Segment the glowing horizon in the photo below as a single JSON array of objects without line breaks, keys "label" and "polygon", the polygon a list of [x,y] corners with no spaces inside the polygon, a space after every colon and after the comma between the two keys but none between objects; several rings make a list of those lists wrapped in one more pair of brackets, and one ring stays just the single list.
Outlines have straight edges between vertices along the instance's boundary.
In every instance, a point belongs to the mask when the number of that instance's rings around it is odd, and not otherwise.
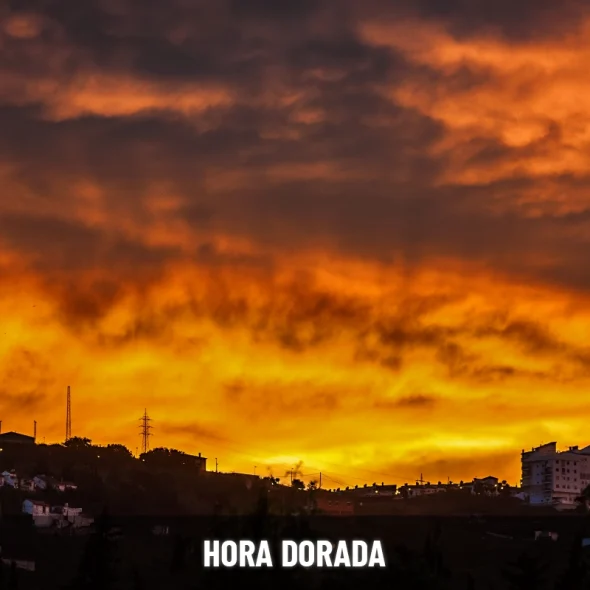
[{"label": "glowing horizon", "polygon": [[440,11],[436,1],[388,3],[316,0],[270,4],[262,0],[190,4],[174,1],[166,8],[96,0],[62,12],[38,6],[0,18],[0,179],[3,197],[0,201],[0,417],[5,431],[29,432],[37,419],[39,440],[61,442],[65,434],[65,387],[72,387],[73,434],[90,438],[95,444],[123,443],[133,452],[140,444],[138,420],[146,407],[154,425],[152,444],[202,454],[225,471],[284,473],[301,462],[303,474],[320,472],[348,486],[357,483],[455,480],[492,474],[515,484],[520,476],[520,451],[548,440],[585,447],[586,391],[590,385],[590,276],[587,263],[590,194],[586,162],[590,143],[586,69],[590,13],[573,0],[554,8],[525,0],[517,18],[500,8]]}]

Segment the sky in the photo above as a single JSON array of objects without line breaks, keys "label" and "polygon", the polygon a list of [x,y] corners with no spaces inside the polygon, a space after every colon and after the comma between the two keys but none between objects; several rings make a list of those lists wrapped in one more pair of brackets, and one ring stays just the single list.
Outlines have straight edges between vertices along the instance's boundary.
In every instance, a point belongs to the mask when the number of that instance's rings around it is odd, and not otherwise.
[{"label": "sky", "polygon": [[202,453],[212,468],[281,476],[299,462],[304,474],[322,471],[326,484],[398,483],[494,476],[518,483],[521,451],[555,439],[560,447],[588,444],[590,365],[590,188],[588,168],[590,139],[590,11],[585,1],[519,0],[208,0],[18,0],[0,9],[0,413],[3,431],[31,433],[36,419],[39,439],[60,443],[65,437],[65,388],[72,386],[73,433],[99,444],[114,442],[140,448],[139,419],[146,408],[153,421],[151,444]]}]

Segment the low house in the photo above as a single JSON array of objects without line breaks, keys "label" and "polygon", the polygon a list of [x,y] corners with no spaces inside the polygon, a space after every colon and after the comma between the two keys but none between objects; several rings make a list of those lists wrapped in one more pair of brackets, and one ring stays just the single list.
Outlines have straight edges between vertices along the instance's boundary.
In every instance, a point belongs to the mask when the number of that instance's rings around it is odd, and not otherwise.
[{"label": "low house", "polygon": [[75,508],[71,507],[66,503],[63,507],[62,515],[66,517],[66,518],[73,517],[81,515],[83,511],[82,508]]},{"label": "low house", "polygon": [[380,485],[376,484],[369,486],[366,485],[362,487],[348,488],[344,490],[338,490],[339,492],[349,496],[362,497],[389,496],[395,496],[397,492],[397,484],[387,484],[381,483]]},{"label": "low house", "polygon": [[44,502],[39,501],[35,500],[26,499],[23,503],[23,508],[22,506],[23,513],[33,515],[31,516],[50,515],[50,505]]},{"label": "low house", "polygon": [[70,507],[67,503],[62,506],[51,506],[51,513],[60,516],[67,518],[81,515],[83,511],[82,508],[78,508]]},{"label": "low house", "polygon": [[19,482],[19,488],[20,490],[29,491],[35,491],[36,486],[35,485],[34,481],[29,479],[21,479]]},{"label": "low house", "polygon": [[5,448],[3,447],[9,448],[14,446],[29,445],[35,445],[35,438],[30,436],[15,432],[9,432],[0,434],[0,449]]},{"label": "low house", "polygon": [[84,514],[82,508],[76,508],[70,507],[67,503],[63,506],[52,506],[50,512],[56,526],[61,528],[66,527],[82,528],[87,527],[93,524],[94,520],[92,517]]},{"label": "low house", "polygon": [[2,474],[4,485],[11,487],[14,489],[18,489],[19,485],[19,479],[15,471],[11,470],[12,471],[4,471]]},{"label": "low house", "polygon": [[471,484],[471,493],[478,495],[498,495],[498,478],[491,476],[487,476],[483,478],[474,478]]},{"label": "low house", "polygon": [[435,494],[447,491],[447,486],[443,484],[439,484],[435,485],[428,483],[424,484],[419,484],[404,486],[405,492],[400,489],[400,493],[405,494],[409,497],[413,497],[429,495]]},{"label": "low house", "polygon": [[322,495],[317,497],[315,501],[316,508],[320,513],[333,516],[349,516],[354,515],[354,503],[348,499],[345,499],[341,497],[331,497]]},{"label": "low house", "polygon": [[518,499],[524,501],[528,499],[526,492],[523,492],[522,488],[516,487],[510,489],[510,496]]},{"label": "low house", "polygon": [[53,478],[49,476],[43,475],[38,475],[33,478],[34,484],[36,488],[43,491],[55,488],[58,482]]},{"label": "low house", "polygon": [[61,482],[56,483],[55,488],[56,489],[62,492],[64,492],[68,490],[76,490],[78,487],[76,483],[64,481],[59,481]]},{"label": "low house", "polygon": [[35,561],[28,559],[15,559],[8,557],[1,557],[1,562],[6,566],[10,567],[14,564],[14,568],[34,572],[35,570]]},{"label": "low house", "polygon": [[491,476],[487,476],[483,478],[474,478],[473,483],[478,483],[487,486],[497,486],[499,482],[498,478]]}]

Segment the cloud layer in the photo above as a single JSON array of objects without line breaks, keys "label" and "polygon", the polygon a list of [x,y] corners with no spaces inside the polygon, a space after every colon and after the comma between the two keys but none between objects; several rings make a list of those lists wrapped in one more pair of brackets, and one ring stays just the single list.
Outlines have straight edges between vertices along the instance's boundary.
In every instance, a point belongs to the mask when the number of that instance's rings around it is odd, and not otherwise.
[{"label": "cloud layer", "polygon": [[0,360],[3,392],[0,401],[5,428],[27,430],[36,413],[42,437],[62,439],[64,390],[69,383],[75,394],[75,430],[93,439],[137,445],[136,420],[147,405],[159,443],[220,457],[230,470],[268,464],[278,471],[299,461],[349,483],[370,479],[465,478],[495,469],[515,482],[520,449],[551,439],[584,445],[584,392],[589,382],[590,352],[585,335],[590,324],[588,252],[590,214],[587,56],[590,16],[583,2],[500,4],[430,0],[415,2],[308,0],[170,1],[165,8],[154,2],[95,0],[89,2],[32,0],[0,12],[0,310],[3,320]]}]

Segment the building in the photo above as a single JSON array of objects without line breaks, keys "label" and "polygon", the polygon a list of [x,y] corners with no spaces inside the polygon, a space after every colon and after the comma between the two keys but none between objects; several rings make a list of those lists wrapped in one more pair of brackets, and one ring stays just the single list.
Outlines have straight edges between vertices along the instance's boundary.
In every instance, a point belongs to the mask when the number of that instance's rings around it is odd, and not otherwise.
[{"label": "building", "polygon": [[42,490],[55,489],[59,483],[55,479],[49,476],[43,475],[36,475],[33,480],[34,484],[37,489]]},{"label": "building", "polygon": [[56,483],[55,482],[54,488],[60,491],[60,492],[64,492],[68,490],[76,490],[78,486],[75,483],[66,481],[61,481]]},{"label": "building", "polygon": [[34,481],[29,479],[21,479],[19,483],[19,489],[25,491],[35,491],[36,486],[35,485]]},{"label": "building", "polygon": [[463,487],[469,487],[472,494],[477,495],[484,495],[493,496],[498,495],[499,491],[498,486],[499,482],[498,478],[491,476],[487,476],[482,478],[474,478],[472,482]]},{"label": "building", "polygon": [[14,470],[9,471],[4,471],[2,474],[4,485],[11,487],[14,489],[18,489],[19,485],[19,480],[18,476]]},{"label": "building", "polygon": [[473,480],[473,484],[476,485],[478,484],[484,486],[489,487],[493,487],[497,486],[499,482],[498,478],[497,478],[493,476],[487,476],[483,478],[474,478]]},{"label": "building", "polygon": [[557,442],[551,442],[527,451],[523,450],[521,456],[522,470],[521,489],[528,499],[530,504],[555,504],[567,507],[574,507],[577,499],[581,493],[590,483],[590,446],[580,449],[576,446],[569,447],[567,451],[557,451]]},{"label": "building", "polygon": [[82,508],[76,508],[70,507],[68,503],[67,503],[62,506],[55,506],[51,508],[51,513],[59,514],[67,518],[81,515],[83,511]]},{"label": "building", "polygon": [[188,454],[184,454],[184,458],[187,465],[191,465],[192,467],[196,468],[197,471],[204,472],[206,471],[206,463],[207,459],[201,456],[199,452],[197,456]]},{"label": "building", "polygon": [[35,500],[26,499],[23,503],[23,513],[29,514],[33,516],[46,515],[50,515],[50,505],[44,502],[39,501]]},{"label": "building", "polygon": [[355,510],[354,507],[354,503],[348,499],[322,494],[315,499],[315,507],[320,513],[332,516],[349,516],[354,515]]},{"label": "building", "polygon": [[1,557],[1,562],[8,567],[14,566],[16,569],[20,569],[33,572],[35,571],[35,561],[28,559],[16,559],[9,557]]},{"label": "building", "polygon": [[201,472],[206,471],[206,458],[201,456],[201,452],[196,456],[172,449],[162,448],[158,448],[141,455],[141,459],[148,465],[157,468],[167,469],[168,468],[187,468]]},{"label": "building", "polygon": [[26,435],[14,432],[5,432],[7,433],[0,434],[0,449],[4,447],[17,444],[34,445],[35,443],[35,438],[31,436]]},{"label": "building", "polygon": [[388,496],[391,497],[396,495],[397,491],[397,484],[387,484],[381,483],[380,485],[374,484],[371,486],[367,486],[351,488],[341,491],[341,493],[358,497],[384,497]]},{"label": "building", "polygon": [[418,484],[412,485],[405,485],[400,488],[400,495],[407,497],[413,497],[431,495],[441,493],[447,491],[447,486],[444,484],[436,484],[436,485],[428,483],[424,484]]}]

